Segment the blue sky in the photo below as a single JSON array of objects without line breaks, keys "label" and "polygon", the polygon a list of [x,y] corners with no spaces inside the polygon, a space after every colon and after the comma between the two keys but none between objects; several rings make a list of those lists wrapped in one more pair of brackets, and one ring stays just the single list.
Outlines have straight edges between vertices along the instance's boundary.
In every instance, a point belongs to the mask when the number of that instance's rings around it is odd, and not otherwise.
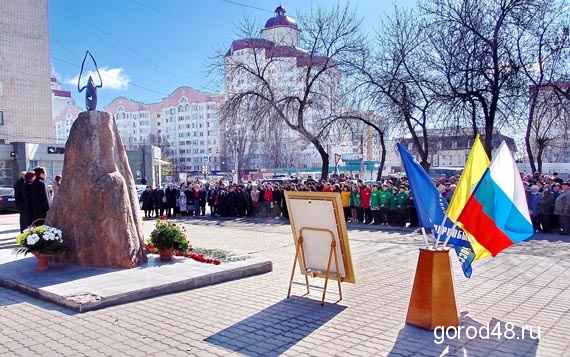
[{"label": "blue sky", "polygon": [[[319,6],[332,6],[332,0],[176,0],[49,0],[49,24],[52,73],[58,77],[64,89],[72,92],[78,106],[84,107],[84,93],[77,93],[77,79],[86,49],[93,55],[103,76],[103,88],[98,90],[99,108],[103,108],[117,97],[124,96],[140,102],[149,103],[159,102],[181,86],[189,86],[200,91],[217,93],[223,89],[223,83],[217,78],[207,76],[207,68],[216,50],[222,48],[226,49],[237,36],[237,29],[246,16],[261,28],[274,13],[275,8],[281,4],[287,11],[287,15],[294,18]],[[394,8],[391,0],[354,0],[348,3],[363,20],[365,29],[372,33],[381,16]],[[414,4],[413,0],[398,1],[398,4]],[[94,68],[90,61],[86,61],[86,68]]]}]

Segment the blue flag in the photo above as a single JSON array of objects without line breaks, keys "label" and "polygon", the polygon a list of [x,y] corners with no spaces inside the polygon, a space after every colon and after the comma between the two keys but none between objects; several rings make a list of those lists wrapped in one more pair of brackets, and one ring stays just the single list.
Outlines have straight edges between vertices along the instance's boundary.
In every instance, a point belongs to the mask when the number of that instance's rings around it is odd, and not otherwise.
[{"label": "blue flag", "polygon": [[448,219],[444,220],[448,204],[436,187],[424,169],[409,153],[399,142],[397,145],[409,183],[417,213],[421,226],[432,230],[432,232],[437,239],[439,232],[439,241],[445,241],[449,236],[449,243],[453,245],[456,252],[461,263],[464,274],[468,279],[471,275],[472,271],[471,264],[475,257],[471,244],[463,231],[458,226],[454,227],[454,223]]}]

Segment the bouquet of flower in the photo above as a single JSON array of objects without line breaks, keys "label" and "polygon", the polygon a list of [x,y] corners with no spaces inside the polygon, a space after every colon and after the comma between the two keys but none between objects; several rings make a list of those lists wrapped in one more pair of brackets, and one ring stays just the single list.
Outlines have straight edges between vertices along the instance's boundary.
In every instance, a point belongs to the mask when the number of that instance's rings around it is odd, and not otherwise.
[{"label": "bouquet of flower", "polygon": [[176,251],[186,252],[189,248],[189,242],[186,236],[186,231],[184,227],[169,220],[164,217],[161,217],[156,223],[155,228],[151,233],[149,243],[154,248],[163,248],[167,249],[172,248]]},{"label": "bouquet of flower", "polygon": [[43,225],[42,226],[30,227],[24,230],[25,231],[16,237],[16,242],[19,246],[12,251],[17,255],[22,253],[25,255],[31,252],[36,252],[44,254],[50,254],[59,253],[65,250],[65,247],[63,243],[62,231],[54,227]]}]

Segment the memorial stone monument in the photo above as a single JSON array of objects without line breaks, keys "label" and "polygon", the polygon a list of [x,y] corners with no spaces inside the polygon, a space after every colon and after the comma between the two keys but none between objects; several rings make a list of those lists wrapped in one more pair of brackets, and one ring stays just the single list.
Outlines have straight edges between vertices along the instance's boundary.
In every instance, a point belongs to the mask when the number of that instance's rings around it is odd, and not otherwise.
[{"label": "memorial stone monument", "polygon": [[60,257],[60,261],[89,266],[117,268],[131,268],[147,262],[138,199],[132,174],[113,114],[96,110],[96,89],[90,76],[87,87],[86,102],[88,111],[80,113],[72,127],[66,144],[61,186],[48,212],[47,219],[49,224],[62,230],[67,250],[66,254]]}]

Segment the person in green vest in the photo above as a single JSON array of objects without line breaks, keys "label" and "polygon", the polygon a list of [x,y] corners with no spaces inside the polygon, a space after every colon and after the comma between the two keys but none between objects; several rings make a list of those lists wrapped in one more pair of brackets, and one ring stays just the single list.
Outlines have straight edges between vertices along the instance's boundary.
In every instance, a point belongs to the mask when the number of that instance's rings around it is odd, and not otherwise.
[{"label": "person in green vest", "polygon": [[392,191],[390,198],[390,201],[388,215],[388,219],[389,225],[394,226],[398,225],[398,204],[397,197],[398,189],[394,187],[393,186]]},{"label": "person in green vest", "polygon": [[384,225],[388,225],[388,216],[390,204],[390,202],[392,195],[388,188],[388,185],[389,184],[385,183],[382,185],[382,189],[383,190],[379,191],[379,204],[380,208],[379,212],[380,218],[380,224]]},{"label": "person in green vest", "polygon": [[408,217],[408,209],[407,205],[408,195],[406,191],[406,186],[400,184],[399,188],[399,192],[396,194],[397,200],[398,221],[397,222],[398,226],[402,226],[403,228],[406,224]]},{"label": "person in green vest", "polygon": [[350,196],[351,220],[351,222],[358,223],[358,207],[360,207],[360,193],[357,186],[353,185]]},{"label": "person in green vest", "polygon": [[370,204],[372,215],[372,222],[371,224],[375,225],[379,225],[380,223],[380,205],[379,198],[380,192],[378,189],[378,185],[374,183],[370,197]]}]

